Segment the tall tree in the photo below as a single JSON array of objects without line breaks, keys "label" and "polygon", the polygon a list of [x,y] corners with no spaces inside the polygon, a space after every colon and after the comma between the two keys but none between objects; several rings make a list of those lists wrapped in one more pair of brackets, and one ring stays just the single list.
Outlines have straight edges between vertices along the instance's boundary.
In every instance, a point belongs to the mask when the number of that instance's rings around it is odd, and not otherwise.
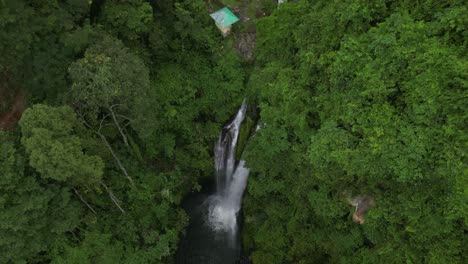
[{"label": "tall tree", "polygon": [[28,91],[34,101],[45,101],[50,104],[55,102],[66,90],[67,85],[66,70],[69,65],[88,43],[91,29],[86,21],[88,6],[88,0],[66,0],[62,1],[54,0],[49,1],[15,0],[5,0],[0,3],[0,48],[0,66],[10,71],[13,78],[18,81],[21,87]]},{"label": "tall tree", "polygon": [[22,118],[19,122],[23,136],[21,141],[29,155],[29,164],[38,171],[44,179],[50,178],[58,181],[67,182],[73,185],[85,184],[96,185],[99,183],[103,175],[104,163],[99,157],[95,156],[86,155],[83,151],[80,138],[73,134],[75,126],[79,124],[72,109],[68,107],[61,107],[55,108],[44,105],[35,105],[24,112]]},{"label": "tall tree", "polygon": [[[463,182],[465,166],[463,150],[463,124],[466,120],[462,98],[466,97],[463,49],[460,45],[460,33],[455,33],[459,24],[453,16],[462,10],[461,3],[441,4],[430,1],[418,3],[398,1],[388,5],[379,1],[346,1],[338,3],[322,1],[311,2],[284,3],[273,16],[259,21],[259,68],[251,78],[251,86],[260,93],[261,122],[266,124],[253,138],[247,151],[247,163],[252,169],[245,205],[246,215],[245,244],[253,249],[252,257],[255,263],[315,263],[319,262],[354,263],[398,262],[457,263],[463,260]],[[371,194],[376,202],[359,226],[351,221],[354,208],[348,204],[350,194]],[[453,27],[446,27],[450,19]]]},{"label": "tall tree", "polygon": [[28,159],[16,136],[0,131],[0,207],[2,212],[0,216],[0,250],[4,253],[0,254],[0,263],[40,263],[47,262],[50,257],[48,253],[54,248],[56,244],[65,243],[79,222],[83,214],[83,210],[77,199],[73,199],[70,188],[43,179],[31,168],[27,167]]}]

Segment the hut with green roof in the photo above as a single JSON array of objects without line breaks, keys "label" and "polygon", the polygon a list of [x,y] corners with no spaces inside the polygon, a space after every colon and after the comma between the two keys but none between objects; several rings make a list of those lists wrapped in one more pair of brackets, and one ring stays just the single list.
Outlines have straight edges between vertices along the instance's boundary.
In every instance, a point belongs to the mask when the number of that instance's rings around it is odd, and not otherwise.
[{"label": "hut with green roof", "polygon": [[225,7],[209,15],[215,20],[216,25],[222,32],[225,37],[227,34],[230,30],[233,24],[240,20],[239,19],[235,14],[234,14],[226,7]]}]

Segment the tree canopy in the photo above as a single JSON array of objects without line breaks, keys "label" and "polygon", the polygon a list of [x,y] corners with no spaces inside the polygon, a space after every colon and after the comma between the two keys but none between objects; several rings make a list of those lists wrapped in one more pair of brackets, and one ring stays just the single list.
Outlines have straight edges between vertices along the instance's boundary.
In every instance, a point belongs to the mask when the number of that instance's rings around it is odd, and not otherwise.
[{"label": "tree canopy", "polygon": [[[0,263],[173,263],[179,241],[189,221],[181,203],[190,193],[199,191],[213,176],[213,147],[219,133],[246,97],[248,102],[247,126],[242,127],[238,157],[242,156],[251,172],[243,202],[242,237],[244,250],[254,264],[314,263],[466,263],[467,117],[467,9],[464,1],[314,0],[284,1],[279,7],[274,0],[203,1],[165,0],[2,0],[0,4],[0,125],[4,116],[22,114],[16,127],[14,117],[0,134]],[[227,4],[241,19],[225,39],[217,29],[209,14]],[[241,57],[245,36],[255,42],[254,59]]]},{"label": "tree canopy", "polygon": [[[271,16],[258,21],[258,68],[251,76],[252,88],[259,91],[262,128],[248,145],[247,165],[252,169],[245,203],[246,229],[243,242],[252,250],[253,263],[402,263],[462,263],[465,255],[463,244],[465,215],[466,158],[464,149],[466,116],[466,73],[465,49],[460,45],[466,42],[462,31],[455,28],[463,27],[453,14],[467,13],[461,2],[441,4],[433,2],[337,1],[285,3]],[[351,195],[372,195],[376,205],[367,212],[363,226],[351,222],[352,208],[348,201]]]}]

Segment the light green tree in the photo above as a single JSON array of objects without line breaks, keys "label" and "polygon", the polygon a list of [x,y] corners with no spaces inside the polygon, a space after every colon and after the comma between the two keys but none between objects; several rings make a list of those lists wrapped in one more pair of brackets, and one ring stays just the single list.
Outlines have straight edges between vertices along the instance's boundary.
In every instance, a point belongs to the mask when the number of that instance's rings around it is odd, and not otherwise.
[{"label": "light green tree", "polygon": [[83,210],[78,200],[73,198],[71,190],[57,182],[52,182],[45,180],[27,165],[27,158],[17,136],[0,131],[0,206],[1,210],[0,219],[0,263],[35,263],[48,262],[49,256],[44,252],[48,252],[54,247],[55,243],[64,243],[67,239],[66,234],[71,234],[83,215]]},{"label": "light green tree", "polygon": [[44,105],[35,105],[25,111],[19,123],[22,131],[22,142],[29,156],[29,164],[38,171],[44,179],[50,178],[58,181],[70,183],[71,185],[88,184],[95,185],[99,183],[103,174],[104,164],[102,160],[97,156],[86,155],[83,151],[81,140],[74,132],[75,126],[79,124],[72,109],[68,107],[58,107],[56,108]]}]

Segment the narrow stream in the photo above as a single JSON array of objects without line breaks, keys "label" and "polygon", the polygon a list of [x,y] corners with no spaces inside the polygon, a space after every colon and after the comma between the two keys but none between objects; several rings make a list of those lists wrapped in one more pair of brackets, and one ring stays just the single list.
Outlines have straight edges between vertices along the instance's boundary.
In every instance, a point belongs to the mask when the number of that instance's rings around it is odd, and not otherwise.
[{"label": "narrow stream", "polygon": [[242,198],[247,182],[249,171],[244,165],[244,161],[235,161],[235,155],[241,124],[245,118],[246,104],[244,100],[234,119],[223,128],[214,150],[215,176],[216,186],[205,186],[204,191],[188,197],[183,205],[190,218],[190,222],[185,235],[181,239],[176,257],[176,264],[225,264],[238,263],[241,258],[241,244],[239,222],[239,213],[241,208]]}]

